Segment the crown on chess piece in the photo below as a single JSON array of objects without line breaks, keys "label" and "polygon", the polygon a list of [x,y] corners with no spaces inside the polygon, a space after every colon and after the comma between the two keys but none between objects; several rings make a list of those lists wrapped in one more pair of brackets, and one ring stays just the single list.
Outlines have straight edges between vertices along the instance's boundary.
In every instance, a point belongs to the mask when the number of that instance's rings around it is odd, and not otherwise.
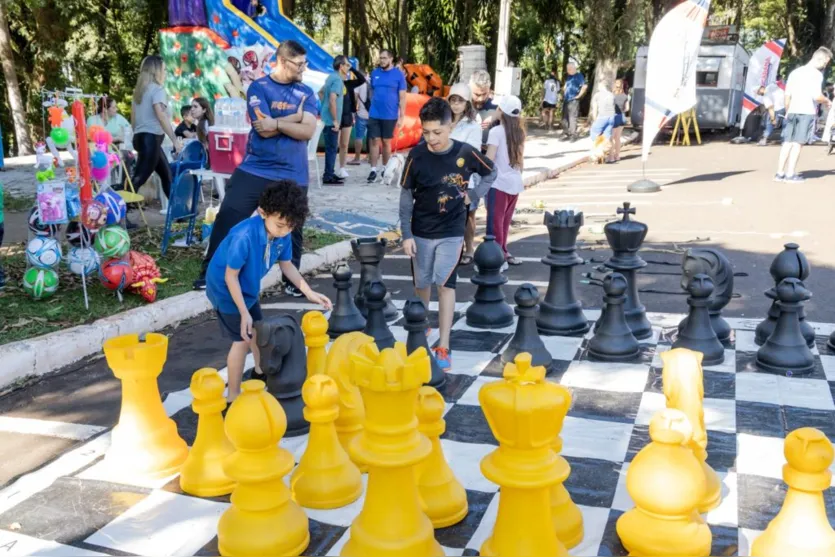
[{"label": "crown on chess piece", "polygon": [[380,352],[375,344],[371,343],[362,346],[361,350],[351,356],[352,364],[352,378],[357,386],[374,391],[403,391],[411,389],[417,389],[430,379],[430,363],[428,354],[425,349],[420,348],[411,354],[407,354],[405,343],[397,342],[394,347]]},{"label": "crown on chess piece", "polygon": [[634,215],[636,211],[629,202],[624,202],[623,207],[617,208],[617,214],[623,214],[622,220],[607,223],[604,227],[604,233],[610,246],[614,253],[609,262],[631,266],[638,266],[636,260],[640,260],[637,253],[647,234],[648,228],[646,224],[636,221],[630,220],[630,215]]},{"label": "crown on chess piece", "polygon": [[799,249],[798,243],[788,243],[784,245],[784,250],[775,257],[770,267],[770,273],[776,284],[785,278],[796,278],[802,281],[806,279],[811,271],[805,255]]},{"label": "crown on chess piece", "polygon": [[[544,224],[548,229],[550,240],[550,244],[549,249],[552,254],[558,254],[564,252],[572,252],[575,250],[576,239],[580,228],[584,223],[584,215],[581,211],[576,213],[572,210],[560,210],[554,213],[546,212],[544,218]],[[573,253],[572,256],[577,257]]]}]

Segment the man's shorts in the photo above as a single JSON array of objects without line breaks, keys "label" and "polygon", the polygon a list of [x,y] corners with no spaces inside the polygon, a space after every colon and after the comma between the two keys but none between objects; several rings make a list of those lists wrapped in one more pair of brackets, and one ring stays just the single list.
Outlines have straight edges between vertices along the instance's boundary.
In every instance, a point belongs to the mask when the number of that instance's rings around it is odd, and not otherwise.
[{"label": "man's shorts", "polygon": [[782,136],[784,141],[790,143],[797,143],[805,145],[813,139],[814,135],[816,118],[814,115],[798,114],[788,114],[785,119],[784,130]]},{"label": "man's shorts", "polygon": [[437,285],[452,289],[456,289],[457,277],[456,269],[460,259],[463,245],[463,237],[432,239],[414,237],[416,248],[416,256],[411,260],[413,277],[416,288],[427,288],[433,285]]},{"label": "man's shorts", "polygon": [[543,109],[555,109],[556,107],[557,106],[553,103],[550,103],[546,101],[543,101],[541,107]]},{"label": "man's shorts", "polygon": [[602,134],[607,139],[611,139],[614,125],[614,116],[609,117],[600,117],[595,120],[591,126],[590,131],[590,138],[593,140]]},{"label": "man's shorts", "polygon": [[368,119],[356,116],[354,126],[354,136],[355,140],[361,140],[365,139],[367,131],[368,123]]},{"label": "man's shorts", "polygon": [[369,118],[368,120],[367,127],[368,139],[374,139],[378,138],[387,139],[392,139],[397,120]]},{"label": "man's shorts", "polygon": [[353,114],[349,112],[347,113],[343,112],[341,119],[340,125],[340,129],[350,128],[354,126]]},{"label": "man's shorts", "polygon": [[[229,314],[216,311],[221,332],[223,336],[235,342],[241,342],[245,340],[240,336],[241,325],[241,315],[238,313]],[[260,305],[257,301],[253,306],[249,308],[249,312],[253,320],[253,324],[264,319]]]}]

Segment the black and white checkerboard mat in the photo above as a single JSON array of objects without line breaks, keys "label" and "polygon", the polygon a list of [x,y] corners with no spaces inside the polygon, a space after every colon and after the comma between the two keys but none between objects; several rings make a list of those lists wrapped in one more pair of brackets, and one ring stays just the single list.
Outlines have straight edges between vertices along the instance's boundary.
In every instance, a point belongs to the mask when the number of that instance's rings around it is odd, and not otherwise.
[{"label": "black and white checkerboard mat", "polygon": [[[140,486],[105,469],[100,461],[110,442],[108,431],[0,491],[0,555],[217,555],[216,525],[230,498],[199,499],[181,493],[176,476]],[[751,542],[778,512],[786,491],[781,477],[784,435],[798,427],[813,426],[835,437],[835,356],[824,346],[832,325],[815,324],[819,336],[816,371],[807,378],[780,377],[755,371],[754,320],[729,319],[735,331],[723,365],[705,368],[705,418],[708,431],[708,461],[723,480],[723,504],[705,516],[713,534],[712,555],[747,555]],[[669,349],[680,315],[649,314],[655,333],[645,344],[640,363],[608,364],[588,361],[585,356],[586,338],[543,337],[555,360],[556,372],[548,378],[568,386],[574,398],[562,431],[563,454],[573,469],[565,485],[585,517],[585,538],[571,555],[626,555],[615,532],[616,519],[633,505],[625,487],[625,474],[634,455],[647,444],[650,415],[662,407],[660,352]],[[479,387],[500,377],[499,355],[514,328],[491,331],[468,328],[462,315],[468,304],[458,304],[452,336],[453,367],[444,390],[447,430],[441,441],[446,457],[469,496],[469,514],[463,522],[435,533],[448,555],[474,555],[491,530],[497,513],[498,488],[482,476],[478,464],[497,445],[478,405]],[[348,527],[363,505],[363,498],[344,508],[326,511],[308,509],[312,539],[306,555],[337,555],[347,539]],[[164,404],[187,442],[192,444],[197,426],[188,390],[169,394]],[[285,439],[280,443],[299,460],[305,449],[306,437]],[[835,516],[835,500],[830,489],[825,495],[830,520]],[[308,309],[308,304],[273,304],[273,309]],[[398,340],[405,341],[406,333],[399,321],[391,327]],[[589,310],[590,320],[600,312]]]}]

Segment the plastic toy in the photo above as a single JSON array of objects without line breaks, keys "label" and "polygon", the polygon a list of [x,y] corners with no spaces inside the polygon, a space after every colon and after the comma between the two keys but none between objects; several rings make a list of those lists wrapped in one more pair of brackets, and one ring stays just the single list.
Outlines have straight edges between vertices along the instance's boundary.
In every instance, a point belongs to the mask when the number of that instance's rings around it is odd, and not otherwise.
[{"label": "plastic toy", "polygon": [[128,290],[139,295],[147,302],[152,303],[156,300],[158,289],[157,285],[168,281],[165,279],[161,278],[161,272],[156,262],[151,256],[135,251],[129,251],[128,259],[130,263],[133,273],[133,281]]}]

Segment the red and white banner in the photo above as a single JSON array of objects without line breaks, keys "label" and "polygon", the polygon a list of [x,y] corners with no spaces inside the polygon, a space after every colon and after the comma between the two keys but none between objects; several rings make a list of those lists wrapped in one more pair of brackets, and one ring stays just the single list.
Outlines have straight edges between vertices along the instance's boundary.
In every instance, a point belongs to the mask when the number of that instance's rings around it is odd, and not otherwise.
[{"label": "red and white banner", "polygon": [[750,57],[743,99],[742,116],[741,123],[744,124],[747,116],[761,104],[763,98],[756,93],[760,87],[766,87],[776,82],[779,65],[787,39],[769,40]]}]

